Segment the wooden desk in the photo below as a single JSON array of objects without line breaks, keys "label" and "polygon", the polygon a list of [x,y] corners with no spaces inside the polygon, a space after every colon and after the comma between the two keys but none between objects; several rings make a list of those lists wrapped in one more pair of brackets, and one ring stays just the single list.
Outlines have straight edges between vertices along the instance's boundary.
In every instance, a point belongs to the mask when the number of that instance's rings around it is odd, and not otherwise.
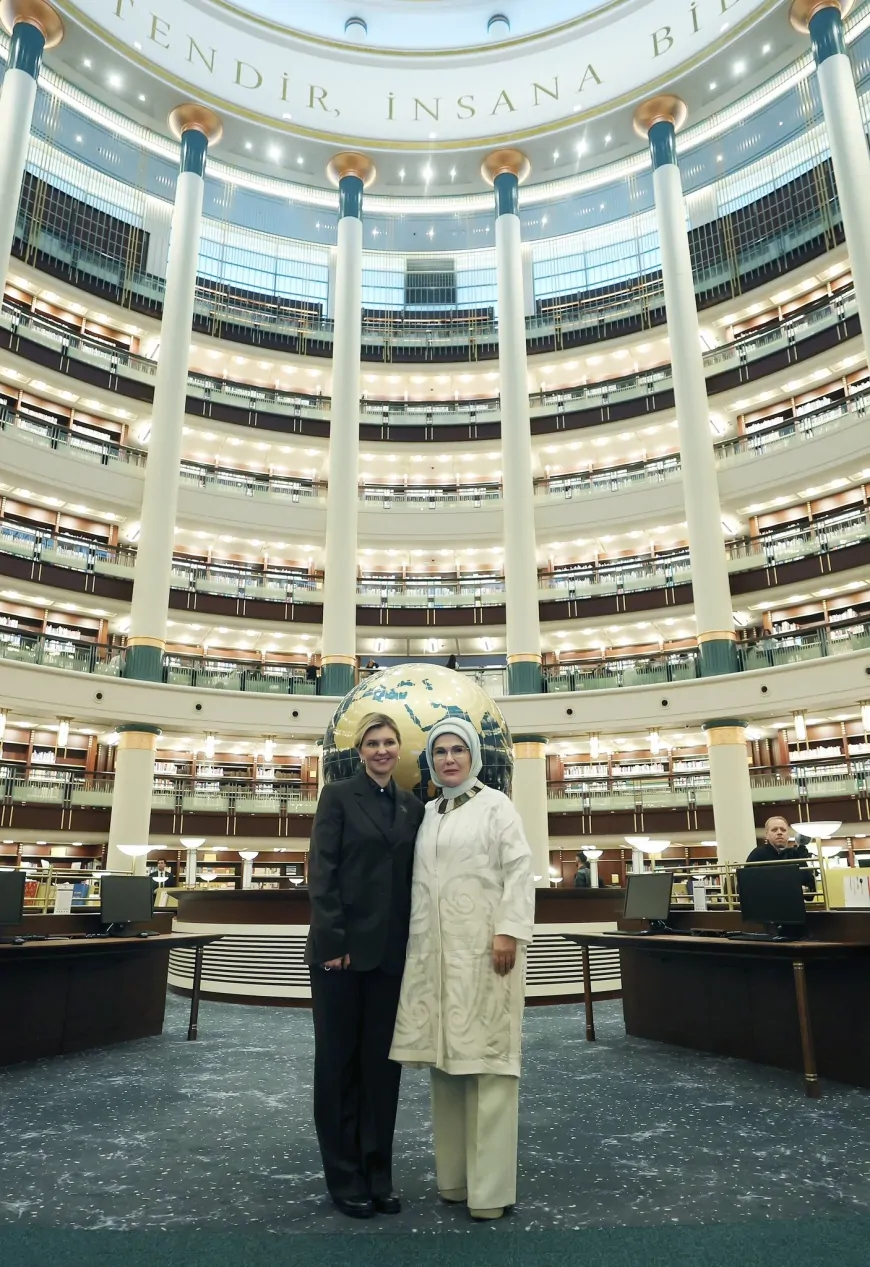
[{"label": "wooden desk", "polygon": [[196,946],[195,966],[188,1039],[197,1038],[199,997],[204,945],[217,939],[217,934],[166,933],[148,937],[68,938],[0,945],[0,1066],[160,1034],[163,1027],[170,949],[181,946]]},{"label": "wooden desk", "polygon": [[[587,953],[589,945],[616,946],[620,951],[624,1014],[627,1034],[760,1063],[803,1070],[806,1095],[815,1098],[820,1095],[819,1074],[856,1085],[870,1086],[870,982],[867,971],[870,944],[836,941],[754,942],[685,935],[634,936],[619,933],[579,935],[577,939]],[[585,990],[587,1040],[595,1041],[592,993]]]}]

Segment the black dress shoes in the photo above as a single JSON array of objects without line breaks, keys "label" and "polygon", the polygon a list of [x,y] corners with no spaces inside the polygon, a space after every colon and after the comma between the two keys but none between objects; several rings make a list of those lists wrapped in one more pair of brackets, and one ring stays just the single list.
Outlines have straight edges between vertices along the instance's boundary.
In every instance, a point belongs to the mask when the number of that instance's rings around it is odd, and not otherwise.
[{"label": "black dress shoes", "polygon": [[332,1195],[332,1200],[339,1211],[349,1217],[362,1219],[371,1218],[375,1213],[376,1205],[370,1199],[361,1197],[344,1199]]},{"label": "black dress shoes", "polygon": [[375,1211],[382,1214],[397,1214],[401,1212],[401,1202],[399,1196],[394,1192],[390,1192],[389,1194],[373,1197],[372,1202]]}]

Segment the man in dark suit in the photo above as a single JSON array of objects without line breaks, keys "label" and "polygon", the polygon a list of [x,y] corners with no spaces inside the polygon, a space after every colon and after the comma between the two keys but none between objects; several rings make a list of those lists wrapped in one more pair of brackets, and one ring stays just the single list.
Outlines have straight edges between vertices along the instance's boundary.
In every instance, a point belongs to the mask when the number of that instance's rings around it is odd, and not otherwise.
[{"label": "man in dark suit", "polygon": [[[810,859],[811,855],[807,849],[804,836],[796,836],[794,845],[789,846],[789,824],[783,816],[770,816],[765,823],[765,834],[763,842],[752,850],[746,859],[747,863],[756,862],[781,861],[797,859]],[[801,867],[802,888],[816,892],[816,880],[813,871],[808,867]]]},{"label": "man in dark suit", "polygon": [[310,969],[315,1037],[314,1117],[328,1191],[340,1211],[354,1217],[369,1217],[375,1213],[397,1213],[401,1207],[392,1185],[392,1150],[401,1068],[389,1059],[408,938],[414,843],[424,811],[420,800],[397,786],[393,778],[401,741],[397,725],[383,714],[370,714],[361,721],[355,740],[363,766],[352,779],[324,786],[313,823],[309,859],[310,928],[304,958]]}]

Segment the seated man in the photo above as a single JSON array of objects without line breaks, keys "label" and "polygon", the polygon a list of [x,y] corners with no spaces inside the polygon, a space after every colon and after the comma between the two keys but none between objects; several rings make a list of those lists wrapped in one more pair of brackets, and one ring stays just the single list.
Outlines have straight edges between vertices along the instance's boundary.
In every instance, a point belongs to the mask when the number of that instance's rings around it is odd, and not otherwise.
[{"label": "seated man", "polygon": [[[746,861],[751,862],[785,861],[795,859],[811,858],[804,837],[796,836],[794,844],[789,846],[789,824],[783,816],[772,816],[766,820],[764,841],[751,851]],[[816,892],[816,879],[811,869],[801,867],[803,888]]]}]

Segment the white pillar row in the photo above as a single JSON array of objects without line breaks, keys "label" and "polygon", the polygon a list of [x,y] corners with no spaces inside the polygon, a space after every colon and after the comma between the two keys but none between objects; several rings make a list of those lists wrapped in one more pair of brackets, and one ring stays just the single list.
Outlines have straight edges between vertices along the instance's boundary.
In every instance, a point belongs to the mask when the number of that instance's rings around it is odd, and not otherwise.
[{"label": "white pillar row", "polygon": [[0,100],[0,261],[0,287],[4,286],[8,275],[21,189],[30,139],[32,121],[43,52],[58,45],[65,35],[61,17],[46,0],[5,0],[0,9],[0,19],[11,38]]},{"label": "white pillar row", "polygon": [[789,15],[792,27],[810,36],[820,94],[860,320],[865,340],[870,336],[870,190],[870,157],[850,60],[846,48],[842,19],[853,6],[853,0],[793,0]]},{"label": "white pillar row", "polygon": [[532,850],[534,874],[539,877],[535,882],[537,888],[548,888],[550,884],[549,820],[548,815],[546,773],[546,739],[536,735],[520,735],[514,738],[514,763],[512,783],[512,799],[521,817],[525,833]]},{"label": "white pillar row", "polygon": [[538,693],[541,689],[541,643],[538,601],[538,581],[534,513],[533,463],[531,440],[521,230],[518,208],[518,185],[531,171],[529,160],[520,150],[506,149],[493,151],[483,162],[481,172],[494,187],[496,214],[496,245],[503,499],[503,518],[508,688],[510,694]]},{"label": "white pillar row", "polygon": [[332,385],[323,597],[321,694],[342,697],[354,687],[356,662],[356,612],[362,279],[363,230],[362,225],[363,190],[375,179],[375,165],[364,155],[349,152],[334,156],[326,170],[339,189],[339,210],[334,291]]},{"label": "white pillar row", "polygon": [[743,863],[756,844],[756,837],[749,768],[745,721],[727,719],[704,724],[703,729],[707,738],[718,862]]},{"label": "white pillar row", "polygon": [[736,672],[738,663],[713,442],[687,231],[687,219],[676,152],[675,131],[686,119],[686,106],[678,97],[663,95],[644,102],[635,112],[635,129],[649,141],[653,172],[653,182],[678,427],[695,609],[702,675]]}]

